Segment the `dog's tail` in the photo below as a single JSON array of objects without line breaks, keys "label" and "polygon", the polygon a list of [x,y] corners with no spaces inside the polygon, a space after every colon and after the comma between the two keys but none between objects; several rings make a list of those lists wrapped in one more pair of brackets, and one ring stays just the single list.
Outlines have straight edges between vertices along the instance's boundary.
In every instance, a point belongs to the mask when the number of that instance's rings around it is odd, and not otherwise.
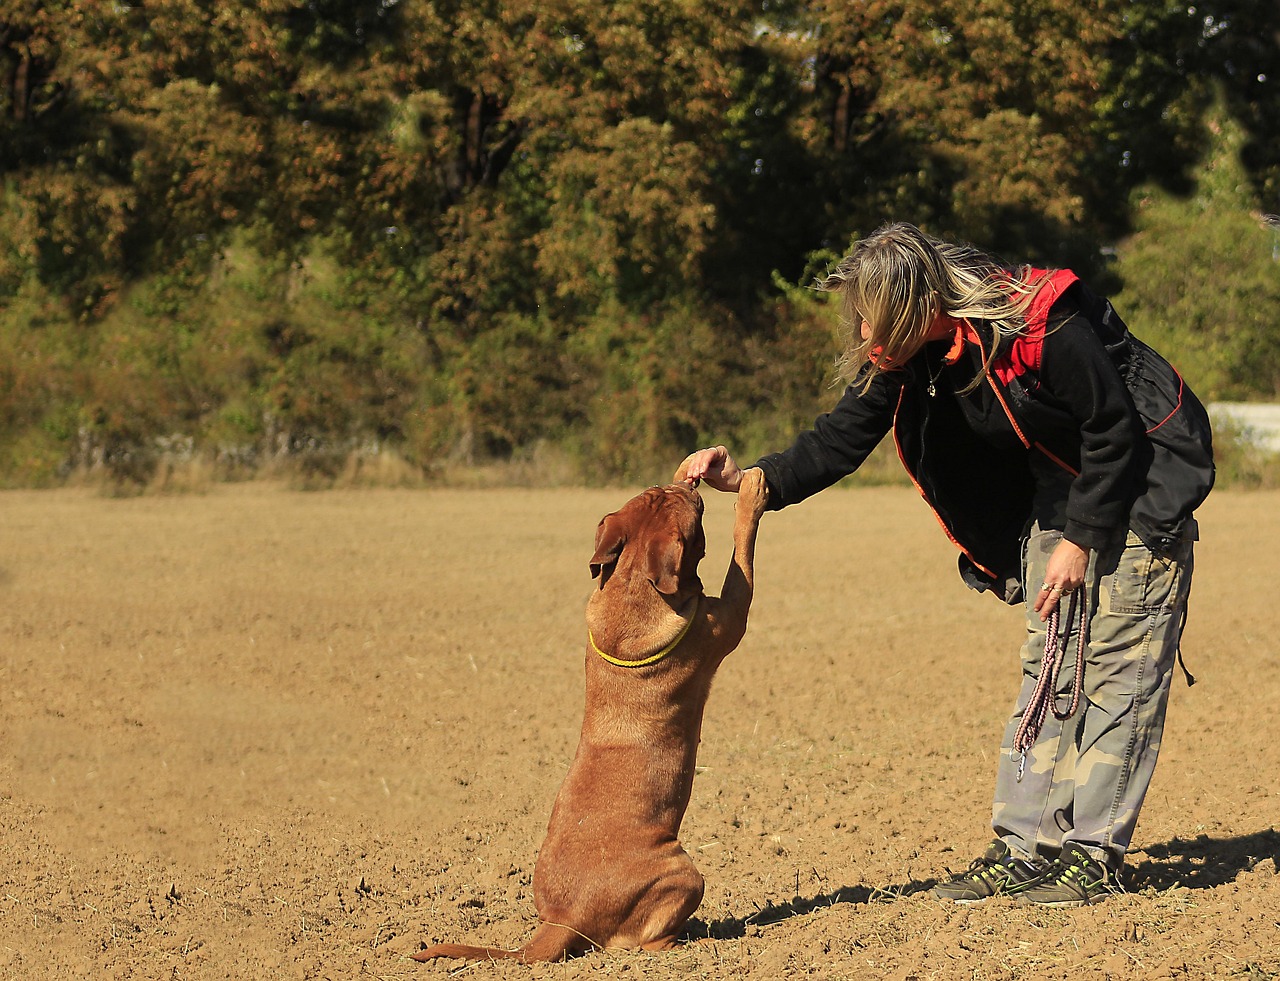
[{"label": "dog's tail", "polygon": [[569,928],[555,924],[543,923],[527,943],[518,949],[512,950],[445,943],[435,944],[411,956],[414,960],[423,962],[436,958],[446,958],[484,960],[515,959],[525,963],[544,961],[561,961],[595,945],[579,933]]},{"label": "dog's tail", "polygon": [[522,955],[522,950],[510,950],[446,943],[440,943],[429,947],[411,956],[413,960],[423,962],[436,958],[475,959],[503,959],[518,958]]}]

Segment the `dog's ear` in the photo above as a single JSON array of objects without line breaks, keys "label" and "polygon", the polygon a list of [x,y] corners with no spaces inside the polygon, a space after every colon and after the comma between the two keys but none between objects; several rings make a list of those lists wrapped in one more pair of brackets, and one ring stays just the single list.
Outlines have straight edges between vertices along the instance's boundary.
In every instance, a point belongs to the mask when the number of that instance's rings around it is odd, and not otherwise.
[{"label": "dog's ear", "polygon": [[606,582],[620,556],[627,539],[625,527],[616,512],[604,516],[597,528],[594,553],[590,561],[590,570],[593,579],[599,577],[601,587]]},{"label": "dog's ear", "polygon": [[680,584],[679,573],[684,554],[684,542],[679,536],[673,536],[665,541],[657,540],[651,544],[648,559],[648,577],[658,592],[667,596],[677,594]]}]

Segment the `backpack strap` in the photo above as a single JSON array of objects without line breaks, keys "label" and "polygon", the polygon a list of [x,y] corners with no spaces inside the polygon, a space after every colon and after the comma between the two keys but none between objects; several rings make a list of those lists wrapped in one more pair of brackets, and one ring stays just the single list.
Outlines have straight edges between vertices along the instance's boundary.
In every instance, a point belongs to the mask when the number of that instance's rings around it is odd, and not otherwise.
[{"label": "backpack strap", "polygon": [[1036,290],[1025,315],[1025,327],[1013,340],[1006,351],[997,358],[992,368],[1001,383],[1007,387],[1013,379],[1038,372],[1042,363],[1044,338],[1048,323],[1048,314],[1053,305],[1079,277],[1068,269],[1048,270],[1031,268],[1025,282]]}]

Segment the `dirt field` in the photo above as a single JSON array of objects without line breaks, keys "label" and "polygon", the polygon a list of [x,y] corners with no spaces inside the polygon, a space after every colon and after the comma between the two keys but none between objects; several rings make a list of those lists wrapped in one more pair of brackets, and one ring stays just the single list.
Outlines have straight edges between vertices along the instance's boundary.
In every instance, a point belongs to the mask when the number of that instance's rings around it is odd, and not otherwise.
[{"label": "dirt field", "polygon": [[[707,713],[698,774],[682,837],[708,882],[686,946],[667,954],[597,952],[564,965],[415,964],[407,956],[436,939],[516,946],[534,926],[531,875],[552,800],[576,745],[582,703],[583,613],[595,524],[631,491],[371,491],[300,494],[260,485],[219,488],[204,496],[107,500],[82,491],[0,494],[0,978],[22,978],[633,978],[1239,978],[1262,981],[1280,976],[1280,793],[1280,600],[1280,494],[1217,492],[1206,505],[1185,655],[1198,685],[1175,679],[1163,754],[1130,858],[1134,892],[1079,911],[1043,911],[1002,900],[967,909],[941,906],[926,893],[934,878],[964,866],[986,844],[995,747],[1016,686],[1020,613],[965,590],[955,575],[952,549],[909,489],[839,489],[762,522],[751,630],[720,672]],[[729,554],[730,498],[708,492],[707,589],[716,593]]]}]

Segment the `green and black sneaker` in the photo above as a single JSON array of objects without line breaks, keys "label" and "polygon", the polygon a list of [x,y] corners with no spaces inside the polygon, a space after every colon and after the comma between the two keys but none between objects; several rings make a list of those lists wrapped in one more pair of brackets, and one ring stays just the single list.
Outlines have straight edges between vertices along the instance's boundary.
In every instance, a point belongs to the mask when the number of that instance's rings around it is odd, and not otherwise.
[{"label": "green and black sneaker", "polygon": [[975,860],[965,872],[955,875],[949,880],[935,886],[932,890],[933,895],[940,900],[965,904],[979,903],[997,895],[1018,895],[1041,882],[1050,868],[1049,864],[1014,857],[1005,843],[998,839],[992,842],[982,857]]},{"label": "green and black sneaker", "polygon": [[1054,861],[1043,880],[1022,892],[1017,899],[1020,904],[1032,904],[1056,908],[1078,907],[1097,903],[1113,892],[1122,891],[1117,876],[1102,863],[1096,860],[1076,844],[1067,843],[1058,859]]}]

